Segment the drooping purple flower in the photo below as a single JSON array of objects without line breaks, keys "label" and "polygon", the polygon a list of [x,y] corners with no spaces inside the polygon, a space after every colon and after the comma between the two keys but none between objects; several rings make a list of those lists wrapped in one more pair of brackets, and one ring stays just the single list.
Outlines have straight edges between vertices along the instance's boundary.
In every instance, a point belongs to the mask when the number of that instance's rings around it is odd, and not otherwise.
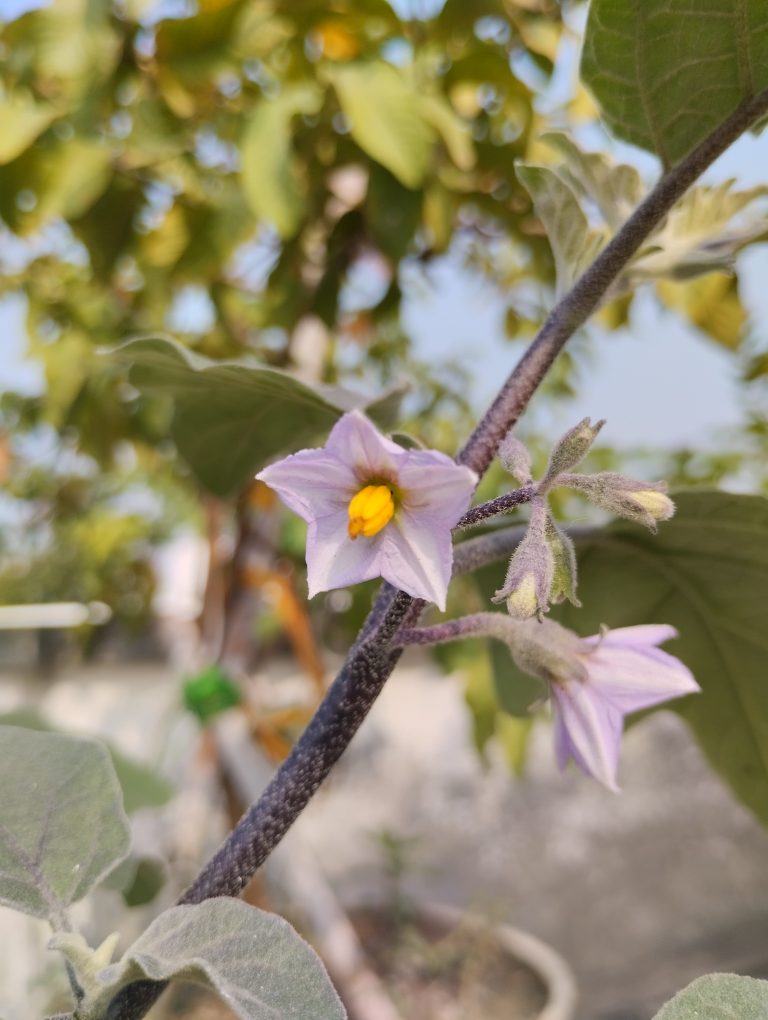
[{"label": "drooping purple flower", "polygon": [[580,769],[614,791],[618,790],[617,773],[621,738],[625,715],[701,690],[690,672],[680,660],[658,648],[658,644],[677,636],[675,628],[665,625],[641,625],[617,629],[574,642],[569,656],[573,669],[558,670],[558,677],[550,676],[554,712],[556,754],[561,770],[572,758]]},{"label": "drooping purple flower", "polygon": [[381,434],[360,411],[345,414],[333,428],[324,448],[303,450],[262,470],[256,477],[274,489],[285,503],[308,523],[306,554],[310,598],[322,591],[347,586],[379,576],[413,596],[434,602],[444,610],[453,557],[451,530],[468,507],[477,481],[476,473],[434,450],[406,450]]}]

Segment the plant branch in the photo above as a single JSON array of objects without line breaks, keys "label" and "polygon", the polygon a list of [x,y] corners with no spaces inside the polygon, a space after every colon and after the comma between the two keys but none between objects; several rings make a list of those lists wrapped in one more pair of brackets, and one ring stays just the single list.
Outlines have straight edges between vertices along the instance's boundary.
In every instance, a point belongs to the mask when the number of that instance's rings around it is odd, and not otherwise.
[{"label": "plant branch", "polygon": [[486,414],[457,457],[458,462],[469,466],[482,475],[490,464],[502,439],[517,421],[557,355],[574,332],[584,324],[628,262],[694,181],[745,131],[768,110],[768,88],[742,104],[684,159],[665,174],[572,288],[558,303],[509,377]]},{"label": "plant branch", "polygon": [[[457,545],[454,550],[453,577],[469,573],[489,564],[510,557],[524,536],[527,527],[520,525],[511,527],[502,528],[463,542]],[[577,540],[588,538],[597,533],[598,529],[588,526],[578,526],[565,529],[570,537]]]},{"label": "plant branch", "polygon": [[[249,809],[179,902],[194,903],[217,895],[238,895],[299,815],[350,742],[398,661],[401,652],[388,644],[402,623],[413,628],[420,609],[412,598],[384,584],[372,611],[340,672],[315,715],[259,800]],[[522,413],[564,344],[595,310],[615,279],[684,192],[749,126],[768,111],[768,88],[743,104],[678,165],[666,173],[579,280],[554,309],[456,459],[483,476],[495,455],[499,444]],[[164,987],[143,982],[124,989],[111,1005],[107,1020],[139,1020]]]},{"label": "plant branch", "polygon": [[529,501],[536,494],[536,486],[531,483],[518,489],[510,491],[490,501],[471,507],[457,523],[453,530],[461,530],[475,526],[492,517],[508,512]]}]

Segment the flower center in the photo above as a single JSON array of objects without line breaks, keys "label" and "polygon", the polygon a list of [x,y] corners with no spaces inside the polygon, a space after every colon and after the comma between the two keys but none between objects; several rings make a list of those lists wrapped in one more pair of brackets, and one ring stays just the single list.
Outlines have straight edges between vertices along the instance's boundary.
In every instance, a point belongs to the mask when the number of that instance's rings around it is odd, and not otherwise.
[{"label": "flower center", "polygon": [[348,530],[349,537],[354,540],[361,534],[365,537],[372,537],[382,530],[394,516],[395,504],[392,491],[389,486],[382,484],[373,484],[366,486],[356,493],[349,503],[348,512],[349,517]]}]

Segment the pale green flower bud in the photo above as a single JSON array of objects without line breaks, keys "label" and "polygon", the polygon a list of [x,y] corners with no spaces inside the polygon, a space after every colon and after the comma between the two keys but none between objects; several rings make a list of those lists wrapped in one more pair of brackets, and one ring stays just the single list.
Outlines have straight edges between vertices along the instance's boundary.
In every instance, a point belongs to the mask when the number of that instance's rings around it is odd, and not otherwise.
[{"label": "pale green flower bud", "polygon": [[510,615],[515,619],[521,620],[536,616],[540,617],[548,611],[550,594],[554,572],[554,557],[546,536],[547,506],[541,498],[534,497],[531,504],[531,517],[527,532],[511,558],[503,587],[494,594],[493,601],[497,603],[505,601]]},{"label": "pale green flower bud", "polygon": [[657,521],[663,521],[673,517],[675,510],[674,502],[663,492],[655,489],[644,489],[632,493],[630,498],[644,509]]},{"label": "pale green flower bud", "polygon": [[599,420],[593,427],[590,418],[585,418],[567,432],[555,445],[552,451],[546,472],[539,485],[539,491],[544,491],[556,483],[557,476],[572,469],[586,456],[601,428],[605,424],[605,420]]},{"label": "pale green flower bud", "polygon": [[556,604],[567,600],[577,607],[581,605],[576,595],[577,575],[577,563],[574,545],[569,536],[558,527],[551,513],[548,513],[545,534],[552,552],[554,568],[550,597],[551,601]]},{"label": "pale green flower bud", "polygon": [[526,619],[538,614],[540,607],[536,589],[536,578],[534,573],[530,572],[524,576],[506,598],[506,603],[510,616],[516,619]]},{"label": "pale green flower bud", "polygon": [[510,432],[501,444],[498,453],[499,459],[503,467],[522,485],[528,485],[532,480],[532,473],[530,455],[525,445]]},{"label": "pale green flower bud", "polygon": [[614,514],[644,525],[654,532],[658,521],[666,520],[673,516],[675,508],[673,502],[666,494],[666,485],[662,482],[656,483],[640,482],[614,472],[604,472],[591,475],[563,474],[558,478],[557,484],[572,488],[580,492],[593,503]]}]

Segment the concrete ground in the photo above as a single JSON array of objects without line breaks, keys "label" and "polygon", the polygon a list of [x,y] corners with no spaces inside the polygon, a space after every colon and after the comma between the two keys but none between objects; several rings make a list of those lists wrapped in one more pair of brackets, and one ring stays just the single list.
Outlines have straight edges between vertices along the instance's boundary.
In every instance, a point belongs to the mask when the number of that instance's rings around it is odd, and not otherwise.
[{"label": "concrete ground", "polygon": [[[409,839],[403,883],[409,894],[471,908],[530,931],[554,945],[575,969],[581,992],[579,1020],[648,1020],[663,1001],[698,974],[721,969],[768,977],[768,836],[709,771],[681,722],[671,714],[658,714],[626,736],[622,768],[623,794],[613,795],[572,771],[561,777],[555,769],[549,727],[543,723],[535,729],[527,777],[517,781],[496,752],[484,767],[471,746],[468,716],[457,679],[438,675],[425,658],[406,657],[331,780],[299,820],[295,837],[311,844],[338,891],[348,899],[387,889],[382,832]],[[12,678],[0,682],[0,712],[31,698],[64,727],[107,734],[126,752],[158,761],[177,774],[196,737],[192,723],[177,716],[178,686],[169,672],[160,668],[100,666],[62,677],[45,689]],[[0,1017],[22,1018],[11,993],[46,941],[44,926],[0,910],[0,941],[7,949],[0,959]],[[214,836],[220,819],[208,824],[207,840]]]}]

